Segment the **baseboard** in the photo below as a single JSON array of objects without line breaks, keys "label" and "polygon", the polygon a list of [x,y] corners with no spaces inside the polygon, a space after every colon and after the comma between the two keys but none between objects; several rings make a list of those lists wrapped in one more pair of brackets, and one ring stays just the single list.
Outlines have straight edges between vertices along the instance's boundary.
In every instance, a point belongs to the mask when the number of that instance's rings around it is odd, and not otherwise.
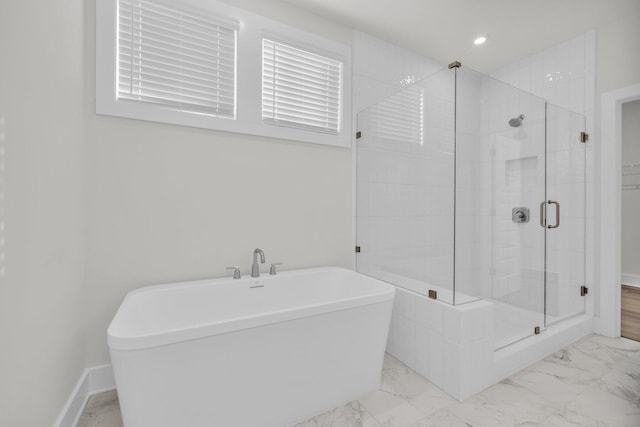
[{"label": "baseboard", "polygon": [[111,365],[103,365],[85,369],[74,389],[68,399],[61,413],[53,427],[75,427],[83,411],[87,401],[91,395],[114,389],[115,389],[115,382]]},{"label": "baseboard", "polygon": [[640,287],[640,276],[638,275],[626,274],[622,274],[621,276],[621,280],[622,284],[633,286],[637,286]]}]

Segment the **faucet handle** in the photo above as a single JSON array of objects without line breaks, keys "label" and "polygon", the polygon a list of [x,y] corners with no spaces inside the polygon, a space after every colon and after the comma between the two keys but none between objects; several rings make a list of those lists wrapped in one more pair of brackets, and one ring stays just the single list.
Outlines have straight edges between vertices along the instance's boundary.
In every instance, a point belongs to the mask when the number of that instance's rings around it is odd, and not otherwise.
[{"label": "faucet handle", "polygon": [[276,275],[276,266],[284,264],[281,262],[277,262],[275,263],[271,263],[270,271],[269,274],[272,275]]},{"label": "faucet handle", "polygon": [[233,269],[234,271],[233,278],[236,279],[240,279],[241,277],[240,267],[238,266],[229,266],[231,267],[226,267],[227,270],[229,270]]}]

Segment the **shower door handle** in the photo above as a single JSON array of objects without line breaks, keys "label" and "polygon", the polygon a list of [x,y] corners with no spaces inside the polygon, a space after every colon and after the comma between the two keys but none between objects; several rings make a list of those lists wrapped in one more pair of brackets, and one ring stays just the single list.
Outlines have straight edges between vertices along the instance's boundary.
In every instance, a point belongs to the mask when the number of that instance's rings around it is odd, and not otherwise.
[{"label": "shower door handle", "polygon": [[556,206],[555,225],[548,225],[547,227],[550,229],[554,229],[559,227],[560,223],[560,206],[559,202],[550,200],[548,202],[549,204],[553,204]]},{"label": "shower door handle", "polygon": [[[560,206],[559,202],[551,200],[541,202],[540,207],[540,223],[541,227],[550,229],[554,229],[559,227],[560,223]],[[553,204],[556,206],[555,225],[546,225],[545,204]]]}]

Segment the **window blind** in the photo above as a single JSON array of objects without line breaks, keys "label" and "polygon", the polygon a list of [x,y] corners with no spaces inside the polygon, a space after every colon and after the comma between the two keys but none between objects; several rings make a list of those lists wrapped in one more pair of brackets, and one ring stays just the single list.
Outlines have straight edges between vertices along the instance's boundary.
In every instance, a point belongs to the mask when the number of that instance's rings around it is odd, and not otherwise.
[{"label": "window blind", "polygon": [[423,88],[416,85],[410,86],[399,92],[387,98],[371,107],[371,125],[373,134],[378,137],[403,142],[417,143],[422,144],[424,131],[424,101]]},{"label": "window blind", "polygon": [[262,119],[264,123],[334,134],[340,133],[342,103],[341,99],[343,62],[264,38],[263,43]]},{"label": "window blind", "polygon": [[226,118],[235,118],[236,104],[236,38],[238,27],[237,22],[172,4],[146,0],[118,0],[117,69],[117,99],[153,104],[168,108]]}]

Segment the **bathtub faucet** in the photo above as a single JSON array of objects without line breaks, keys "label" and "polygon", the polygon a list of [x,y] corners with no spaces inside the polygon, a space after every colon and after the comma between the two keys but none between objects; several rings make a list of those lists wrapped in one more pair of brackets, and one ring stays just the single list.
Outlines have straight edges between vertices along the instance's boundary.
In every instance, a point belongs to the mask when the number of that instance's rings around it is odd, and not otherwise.
[{"label": "bathtub faucet", "polygon": [[257,256],[260,255],[260,261],[263,265],[265,262],[265,257],[264,252],[260,249],[256,248],[254,251],[253,256],[253,261],[252,268],[251,277],[258,277],[260,276],[259,265],[257,260]]}]

